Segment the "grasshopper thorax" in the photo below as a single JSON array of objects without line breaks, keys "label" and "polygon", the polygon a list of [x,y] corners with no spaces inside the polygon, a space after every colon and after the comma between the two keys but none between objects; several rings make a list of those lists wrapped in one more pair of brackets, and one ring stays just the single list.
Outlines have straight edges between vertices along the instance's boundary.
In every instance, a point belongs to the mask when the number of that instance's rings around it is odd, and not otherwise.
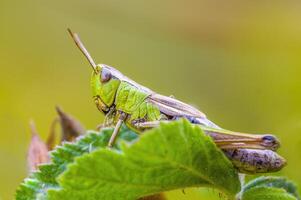
[{"label": "grasshopper thorax", "polygon": [[91,85],[93,98],[99,110],[106,112],[110,109],[110,107],[114,106],[115,95],[116,95],[118,88],[120,84],[120,80],[116,77],[114,76],[112,71],[105,65],[101,64],[97,64],[95,68],[92,73],[91,80]]}]

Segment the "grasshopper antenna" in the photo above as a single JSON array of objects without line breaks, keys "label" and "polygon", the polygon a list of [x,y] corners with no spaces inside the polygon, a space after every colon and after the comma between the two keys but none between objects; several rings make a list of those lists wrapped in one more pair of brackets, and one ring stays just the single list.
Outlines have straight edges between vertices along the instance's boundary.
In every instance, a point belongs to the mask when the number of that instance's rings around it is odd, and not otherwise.
[{"label": "grasshopper antenna", "polygon": [[96,66],[96,65],[93,59],[81,41],[80,38],[77,33],[74,33],[70,30],[72,29],[67,28],[69,29],[67,29],[69,33],[73,39],[77,46],[87,59],[92,67],[95,73],[97,73]]}]

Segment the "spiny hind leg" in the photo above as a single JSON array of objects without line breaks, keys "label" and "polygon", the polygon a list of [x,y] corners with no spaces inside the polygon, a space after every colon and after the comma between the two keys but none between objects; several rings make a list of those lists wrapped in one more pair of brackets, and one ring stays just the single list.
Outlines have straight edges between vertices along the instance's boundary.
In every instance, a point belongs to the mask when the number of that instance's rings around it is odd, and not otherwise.
[{"label": "spiny hind leg", "polygon": [[[159,126],[160,123],[165,123],[172,122],[169,120],[162,120],[164,121],[159,120],[161,121],[156,121],[142,122],[138,122],[134,124],[137,128],[138,129],[142,130],[154,128]],[[216,145],[223,149],[233,149],[235,144],[230,143],[234,141],[231,140],[224,140],[222,139],[218,141],[215,140]],[[214,140],[214,137],[212,137],[210,132],[204,132],[213,138]],[[242,145],[240,144],[236,144],[239,145],[235,148],[238,148]],[[234,142],[236,141],[235,139]]]}]

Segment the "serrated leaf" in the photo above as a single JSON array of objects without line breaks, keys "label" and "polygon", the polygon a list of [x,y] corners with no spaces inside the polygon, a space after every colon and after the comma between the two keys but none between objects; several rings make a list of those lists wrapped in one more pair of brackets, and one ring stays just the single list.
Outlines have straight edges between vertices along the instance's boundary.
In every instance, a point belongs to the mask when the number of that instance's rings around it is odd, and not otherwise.
[{"label": "serrated leaf", "polygon": [[[29,178],[25,179],[18,189],[16,193],[16,200],[30,200],[43,199],[46,195],[48,189],[53,188],[59,188],[59,184],[57,183],[56,178],[66,170],[68,164],[72,163],[75,157],[91,152],[101,147],[105,147],[109,140],[111,134],[113,130],[112,128],[106,128],[98,132],[92,131],[88,131],[86,135],[80,138],[74,143],[65,143],[61,146],[57,147],[54,151],[51,152],[51,163],[45,164],[39,166],[39,170],[31,174]],[[131,141],[138,137],[134,132],[123,126],[121,130],[120,136],[117,141]]]},{"label": "serrated leaf", "polygon": [[270,200],[268,199],[283,200],[293,200],[300,199],[297,190],[296,186],[290,180],[289,182],[286,178],[269,176],[267,177],[260,177],[251,181],[247,184],[244,187],[242,193],[242,200],[248,200],[265,199]]},{"label": "serrated leaf", "polygon": [[185,120],[181,120],[167,124],[161,124],[159,128],[153,129],[144,134],[137,142],[129,145],[121,145],[121,150],[112,150],[105,148],[100,148],[88,154],[78,157],[58,179],[60,189],[52,189],[48,190],[48,199],[54,200],[59,199],[123,199],[133,199],[160,192],[180,188],[205,186],[217,188],[232,197],[240,190],[240,183],[236,172],[231,163],[217,147],[212,141],[210,137],[205,135],[199,127],[193,126]]}]

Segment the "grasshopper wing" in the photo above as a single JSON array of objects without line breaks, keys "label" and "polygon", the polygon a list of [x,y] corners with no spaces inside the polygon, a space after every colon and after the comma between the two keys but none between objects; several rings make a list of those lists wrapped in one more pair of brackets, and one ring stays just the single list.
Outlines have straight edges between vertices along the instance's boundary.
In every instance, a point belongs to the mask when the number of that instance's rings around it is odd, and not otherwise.
[{"label": "grasshopper wing", "polygon": [[154,93],[153,91],[137,83],[124,75],[116,69],[107,65],[103,64],[101,65],[106,68],[111,72],[113,76],[134,86],[141,90],[149,95],[147,98],[148,101],[158,106],[161,112],[169,116],[175,117],[179,116],[180,117],[184,116],[189,117],[202,118],[206,118],[205,114],[193,107],[187,104],[173,98]]},{"label": "grasshopper wing", "polygon": [[206,118],[206,115],[197,109],[192,106],[191,106],[176,99],[158,94],[154,93],[152,93],[152,94],[148,96],[147,100],[152,103],[159,107],[160,111],[165,114],[169,116],[177,116],[181,117],[182,116],[191,117],[202,118]]}]

